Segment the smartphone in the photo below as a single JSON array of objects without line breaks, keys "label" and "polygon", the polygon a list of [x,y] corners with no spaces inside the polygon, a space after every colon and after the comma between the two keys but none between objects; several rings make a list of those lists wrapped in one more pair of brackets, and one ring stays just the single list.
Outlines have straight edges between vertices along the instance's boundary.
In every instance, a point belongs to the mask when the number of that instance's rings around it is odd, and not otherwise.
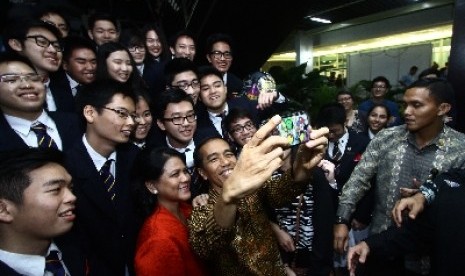
[{"label": "smartphone", "polygon": [[[310,120],[308,114],[304,111],[299,111],[291,113],[286,113],[281,115],[282,120],[281,122],[272,133],[272,135],[278,135],[287,138],[291,146],[299,145],[300,144],[309,141],[311,128],[310,124]],[[265,122],[261,123],[264,124]]]}]

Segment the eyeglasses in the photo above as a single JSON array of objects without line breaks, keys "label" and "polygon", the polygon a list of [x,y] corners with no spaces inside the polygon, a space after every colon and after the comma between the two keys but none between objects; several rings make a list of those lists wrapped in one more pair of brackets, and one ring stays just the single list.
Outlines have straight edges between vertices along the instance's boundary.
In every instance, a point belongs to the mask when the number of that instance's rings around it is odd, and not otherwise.
[{"label": "eyeglasses", "polygon": [[140,117],[135,114],[130,114],[127,110],[121,109],[116,109],[103,106],[101,108],[112,111],[118,115],[121,118],[125,120],[129,118],[130,117],[134,122],[138,122],[140,118]]},{"label": "eyeglasses", "polygon": [[213,51],[209,53],[211,54],[209,55],[213,56],[214,59],[221,59],[221,57],[222,57],[227,60],[233,59],[232,58],[232,53],[228,51],[227,52]]},{"label": "eyeglasses", "polygon": [[129,52],[133,53],[137,51],[141,52],[145,52],[146,51],[144,46],[130,46],[132,47],[128,47]]},{"label": "eyeglasses", "polygon": [[340,97],[338,100],[339,104],[341,102],[345,102],[353,100],[351,99],[353,98],[349,96],[347,97]]},{"label": "eyeglasses", "polygon": [[51,41],[46,38],[45,37],[40,35],[35,35],[37,36],[26,36],[26,39],[34,39],[36,44],[37,45],[44,48],[48,48],[51,45],[57,52],[61,52],[63,51],[63,47],[60,43],[59,41]]},{"label": "eyeglasses", "polygon": [[183,124],[186,119],[188,123],[192,123],[196,121],[197,117],[196,114],[188,114],[190,115],[183,116],[179,116],[168,118],[164,118],[162,119],[166,121],[170,121],[175,125],[179,125]]},{"label": "eyeglasses", "polygon": [[177,88],[179,88],[183,90],[187,91],[190,85],[193,89],[195,89],[200,87],[200,81],[196,80],[194,80],[190,83],[186,82],[181,82],[176,85],[172,85],[172,87]]},{"label": "eyeglasses", "polygon": [[373,86],[372,89],[385,89],[388,87],[384,86]]},{"label": "eyeglasses", "polygon": [[244,130],[245,129],[249,131],[256,129],[255,125],[250,121],[249,121],[243,125],[235,125],[235,126],[231,128],[231,132],[238,134],[243,132]]},{"label": "eyeglasses", "polygon": [[19,81],[35,82],[33,83],[43,82],[43,76],[39,74],[33,73],[29,73],[31,74],[6,74],[0,75],[0,82],[10,83],[11,84],[18,84],[21,82]]}]

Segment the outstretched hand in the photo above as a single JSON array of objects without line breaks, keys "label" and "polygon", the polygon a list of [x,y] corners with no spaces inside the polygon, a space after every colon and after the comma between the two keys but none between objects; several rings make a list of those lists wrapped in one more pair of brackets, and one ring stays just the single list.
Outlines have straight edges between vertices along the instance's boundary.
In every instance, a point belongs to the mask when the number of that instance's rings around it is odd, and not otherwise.
[{"label": "outstretched hand", "polygon": [[347,260],[348,269],[350,273],[350,276],[355,276],[355,273],[358,263],[365,263],[367,257],[370,251],[370,250],[366,242],[362,242],[357,245],[349,249]]},{"label": "outstretched hand", "polygon": [[392,211],[392,216],[394,221],[399,228],[402,223],[402,217],[404,212],[408,211],[408,215],[411,219],[415,219],[417,215],[423,211],[426,200],[422,193],[418,193],[410,197],[404,198],[396,202],[395,206]]}]

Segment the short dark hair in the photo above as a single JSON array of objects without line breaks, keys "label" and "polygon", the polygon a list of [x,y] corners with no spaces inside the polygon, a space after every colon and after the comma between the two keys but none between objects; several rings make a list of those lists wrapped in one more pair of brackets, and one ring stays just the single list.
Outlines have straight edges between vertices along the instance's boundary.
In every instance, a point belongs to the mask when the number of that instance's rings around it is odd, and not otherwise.
[{"label": "short dark hair", "polygon": [[216,33],[209,36],[206,41],[206,44],[205,48],[207,52],[206,53],[207,55],[210,54],[213,48],[213,45],[218,42],[223,42],[229,45],[232,53],[233,49],[233,40],[231,36],[227,34],[221,33]]},{"label": "short dark hair", "polygon": [[408,89],[415,88],[424,88],[428,90],[431,96],[435,99],[438,104],[445,103],[454,104],[455,100],[455,93],[453,88],[451,84],[446,80],[439,78],[426,78],[424,79],[420,79],[416,81],[406,88]]},{"label": "short dark hair", "polygon": [[388,119],[391,118],[391,113],[389,109],[385,104],[381,103],[374,103],[372,107],[368,110],[367,114],[367,118],[373,110],[378,107],[384,108],[386,111],[386,112]]},{"label": "short dark hair", "polygon": [[221,79],[222,83],[223,81],[223,77],[220,71],[218,71],[215,67],[208,65],[209,66],[205,66],[199,67],[198,71],[198,75],[199,79],[200,80],[207,76],[212,75],[214,75]]},{"label": "short dark hair", "polygon": [[179,88],[171,88],[161,93],[158,100],[157,108],[155,108],[156,116],[156,118],[160,120],[164,118],[164,114],[168,105],[172,103],[188,102],[192,104],[193,107],[194,105],[192,98],[183,90]]},{"label": "short dark hair", "polygon": [[190,59],[182,57],[178,58],[175,58],[169,61],[165,66],[164,72],[167,85],[170,86],[174,79],[176,75],[184,72],[191,71],[197,75],[198,77],[198,71],[196,66]]},{"label": "short dark hair", "polygon": [[36,15],[37,19],[41,20],[40,18],[47,15],[54,14],[59,16],[63,19],[69,30],[70,26],[69,21],[65,15],[65,13],[63,9],[59,7],[54,7],[50,6],[46,5],[48,6],[43,6],[38,9]]},{"label": "short dark hair", "polygon": [[142,33],[139,29],[135,28],[124,28],[122,32],[120,38],[120,40],[121,44],[128,48],[130,47],[137,46],[143,46],[145,50],[145,39]]},{"label": "short dark hair", "polygon": [[217,134],[207,137],[197,144],[193,154],[194,164],[195,168],[203,168],[203,157],[200,152],[201,148],[206,144],[211,141],[217,139],[219,139],[225,141],[228,145],[228,142],[222,138],[219,134]]},{"label": "short dark hair", "polygon": [[164,147],[162,148],[146,148],[139,153],[134,163],[131,174],[133,194],[136,204],[136,210],[138,210],[143,217],[149,216],[153,211],[157,204],[157,196],[151,193],[147,188],[145,184],[148,181],[158,181],[163,174],[166,162],[171,158],[176,157],[182,160],[185,165],[185,158],[182,154],[171,148]]},{"label": "short dark hair", "polygon": [[27,35],[31,28],[41,28],[46,30],[50,32],[59,40],[61,39],[61,32],[54,26],[37,19],[30,19],[32,18],[26,19],[22,18],[23,20],[18,19],[10,21],[8,25],[5,30],[4,37],[4,44],[9,51],[14,51],[10,46],[8,42],[11,39],[15,39],[19,41],[23,45]]},{"label": "short dark hair", "polygon": [[87,27],[90,31],[91,30],[93,29],[96,22],[100,20],[109,21],[113,24],[118,32],[119,32],[121,27],[120,24],[119,20],[113,16],[107,13],[98,12],[89,16],[87,23]]},{"label": "short dark hair", "polygon": [[352,93],[347,90],[342,90],[338,91],[336,96],[336,100],[340,97],[338,96],[344,95],[348,95],[352,98],[350,99],[353,99],[353,97]]},{"label": "short dark hair", "polygon": [[63,166],[63,156],[60,151],[51,149],[27,148],[0,152],[0,197],[11,201],[16,204],[23,204],[23,192],[33,182],[29,175],[30,172],[50,163],[56,163]]},{"label": "short dark hair", "polygon": [[76,96],[76,104],[78,113],[82,114],[85,106],[90,105],[94,107],[100,114],[102,107],[111,102],[113,96],[117,94],[121,94],[125,97],[130,97],[136,104],[137,100],[129,85],[122,84],[112,80],[98,80],[90,84],[84,86]]},{"label": "short dark hair", "polygon": [[233,108],[230,110],[229,110],[228,114],[225,118],[224,124],[228,132],[231,132],[231,124],[237,120],[240,119],[244,118],[248,118],[253,122],[254,122],[254,118],[250,112],[246,109],[242,108],[238,107],[240,108]]},{"label": "short dark hair", "polygon": [[194,35],[191,31],[186,29],[187,30],[182,30],[176,33],[172,36],[171,37],[169,41],[169,46],[174,48],[179,38],[185,36],[191,38],[193,41],[195,45],[196,43],[196,39]]},{"label": "short dark hair", "polygon": [[372,80],[371,88],[372,87],[373,87],[376,82],[384,82],[386,86],[387,89],[391,88],[389,80],[386,77],[382,76],[378,76],[376,77]]},{"label": "short dark hair", "polygon": [[90,50],[96,55],[95,47],[93,45],[90,41],[84,38],[77,36],[69,36],[63,39],[64,52],[63,50],[63,60],[69,62],[69,60],[75,50],[82,49],[88,49]]},{"label": "short dark hair", "polygon": [[331,103],[323,106],[319,111],[317,115],[316,122],[317,126],[320,127],[328,126],[336,124],[343,125],[345,125],[346,117],[346,113],[344,107],[339,103]]},{"label": "short dark hair", "polygon": [[25,64],[29,66],[33,71],[37,72],[35,68],[28,58],[25,57],[20,55],[15,52],[3,52],[5,53],[0,53],[0,64],[5,63],[16,62],[20,62]]}]

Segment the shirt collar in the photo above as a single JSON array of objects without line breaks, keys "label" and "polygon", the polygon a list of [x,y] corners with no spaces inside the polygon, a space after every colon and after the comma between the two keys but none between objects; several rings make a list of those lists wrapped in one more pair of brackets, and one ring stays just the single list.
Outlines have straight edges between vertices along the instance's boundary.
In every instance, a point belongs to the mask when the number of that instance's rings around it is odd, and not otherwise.
[{"label": "shirt collar", "polygon": [[67,73],[66,72],[66,76],[69,82],[69,84],[72,89],[75,88],[80,85],[80,83],[76,81]]},{"label": "shirt collar", "polygon": [[[450,133],[450,128],[445,125],[444,126],[437,136],[434,138],[426,145],[423,148],[433,145],[437,146],[440,150],[445,151],[446,149],[446,142],[448,134],[449,131]],[[405,138],[406,140],[417,148],[418,148],[414,134],[407,130],[407,133]]]},{"label": "shirt collar", "polygon": [[[212,121],[215,120],[220,119],[216,116],[220,114],[221,113],[214,113],[210,111],[207,110],[208,113],[210,118]],[[225,114],[226,116],[229,112],[229,107],[227,101],[225,104],[225,107],[222,112],[226,113]]]},{"label": "shirt collar", "polygon": [[110,154],[108,158],[107,158],[103,156],[93,149],[93,148],[88,142],[85,134],[84,133],[82,140],[97,170],[98,171],[99,171],[107,160],[111,159],[116,161],[116,152],[114,151]]},{"label": "shirt collar", "polygon": [[13,129],[26,136],[28,135],[31,130],[31,126],[38,124],[36,123],[41,123],[45,125],[48,129],[50,129],[52,125],[50,116],[43,110],[41,114],[37,119],[32,121],[25,119],[5,114],[4,113],[5,118],[9,124]]},{"label": "shirt collar", "polygon": [[6,251],[0,249],[0,260],[5,263],[17,272],[22,275],[44,275],[45,267],[45,257],[53,250],[58,251],[58,255],[61,261],[62,259],[62,254],[56,245],[52,242],[48,248],[46,256],[36,255],[22,254],[14,253]]},{"label": "shirt collar", "polygon": [[168,136],[167,136],[165,137],[166,141],[168,147],[173,149],[181,153],[185,153],[187,149],[188,149],[193,152],[195,150],[195,146],[194,141],[192,138],[188,145],[184,148],[177,148],[171,145],[169,141]]}]

